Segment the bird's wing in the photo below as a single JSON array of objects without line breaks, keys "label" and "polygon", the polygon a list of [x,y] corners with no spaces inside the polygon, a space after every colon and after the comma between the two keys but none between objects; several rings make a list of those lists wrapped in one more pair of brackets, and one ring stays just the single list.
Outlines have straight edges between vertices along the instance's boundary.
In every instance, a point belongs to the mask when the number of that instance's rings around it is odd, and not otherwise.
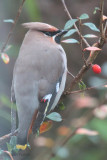
[{"label": "bird's wing", "polygon": [[[63,73],[60,78],[58,80],[53,87],[53,89],[47,94],[43,97],[42,98],[40,101],[39,105],[38,112],[36,115],[34,114],[32,122],[33,133],[36,133],[40,126],[44,120],[47,114],[55,107],[56,103],[54,104],[56,98],[57,100],[57,95],[59,91],[60,93],[60,89],[63,75]],[[59,100],[58,98],[57,102]]]}]

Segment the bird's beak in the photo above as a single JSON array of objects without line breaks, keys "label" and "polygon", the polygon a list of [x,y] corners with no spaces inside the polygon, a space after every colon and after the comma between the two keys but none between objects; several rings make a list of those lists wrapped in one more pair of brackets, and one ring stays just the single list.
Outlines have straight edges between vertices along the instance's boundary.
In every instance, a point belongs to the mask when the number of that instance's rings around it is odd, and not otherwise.
[{"label": "bird's beak", "polygon": [[66,30],[60,30],[60,32],[56,34],[55,41],[58,43],[60,43],[61,37],[69,31]]},{"label": "bird's beak", "polygon": [[59,31],[58,36],[60,36],[60,37],[67,33],[69,31],[65,30],[60,30],[60,33]]}]

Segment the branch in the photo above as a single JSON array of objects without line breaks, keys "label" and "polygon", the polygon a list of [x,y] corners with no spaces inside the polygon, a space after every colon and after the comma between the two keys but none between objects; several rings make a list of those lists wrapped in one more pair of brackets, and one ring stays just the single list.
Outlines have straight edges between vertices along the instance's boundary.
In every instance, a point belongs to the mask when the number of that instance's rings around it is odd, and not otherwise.
[{"label": "branch", "polygon": [[16,129],[14,133],[10,133],[1,137],[0,138],[0,145],[4,143],[5,143],[6,140],[12,136],[17,135],[18,131],[18,128],[17,131]]},{"label": "branch", "polygon": [[81,30],[81,26],[82,24],[80,19],[78,17],[79,23],[79,27],[80,37],[79,35],[80,42],[80,46],[82,53],[82,58],[85,65],[86,65],[86,62],[84,54],[83,43],[81,42],[83,42],[81,38],[82,36]]},{"label": "branch", "polygon": [[[87,60],[86,59],[85,66],[84,64],[78,73],[73,80],[69,89],[70,90],[72,90],[75,86],[82,78],[84,74],[88,71],[91,66],[91,65],[94,61],[100,52],[101,51],[91,51],[90,55]],[[98,43],[93,44],[94,47],[98,47],[98,48],[102,49],[102,48],[104,45],[106,41],[107,35],[106,36],[107,32],[107,25],[104,27],[106,27],[104,30],[101,23],[100,27],[101,29],[100,28],[101,32],[100,37]],[[101,0],[100,11],[101,11],[100,22],[102,22],[103,10],[104,0]],[[70,14],[65,4],[64,0],[62,0],[62,2],[66,10],[67,14],[67,16],[68,14],[71,19],[72,17],[70,15]],[[82,33],[78,32],[79,35]]]},{"label": "branch", "polygon": [[22,2],[19,8],[16,16],[14,20],[14,22],[7,37],[7,39],[3,46],[2,47],[0,52],[4,52],[5,49],[11,36],[13,32],[17,22],[21,14],[21,13],[25,0],[22,0]]},{"label": "branch", "polygon": [[[90,47],[89,43],[85,40],[87,39],[84,39],[84,38],[81,34],[77,26],[76,25],[75,23],[74,25],[75,29],[76,29],[78,34],[81,38],[83,42],[84,42],[87,47]],[[69,12],[69,11],[65,3],[65,0],[61,0],[62,3],[64,7],[65,11],[70,19],[72,20],[73,19]]]},{"label": "branch", "polygon": [[101,87],[107,87],[104,85],[107,85],[107,81],[106,83],[99,86],[98,84],[98,86],[86,88],[82,90],[72,91],[73,92],[67,91],[63,94],[65,95],[69,95],[71,94],[80,93],[86,91],[87,91]]},{"label": "branch", "polygon": [[100,31],[101,37],[104,37],[104,33],[103,20],[103,14],[104,4],[104,0],[101,0],[100,7],[101,14],[100,17]]}]

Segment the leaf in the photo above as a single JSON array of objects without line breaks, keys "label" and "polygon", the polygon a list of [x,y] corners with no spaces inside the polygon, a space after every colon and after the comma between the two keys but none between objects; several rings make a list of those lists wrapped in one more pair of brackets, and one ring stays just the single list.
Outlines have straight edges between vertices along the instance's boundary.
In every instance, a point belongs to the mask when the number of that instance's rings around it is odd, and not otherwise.
[{"label": "leaf", "polygon": [[62,118],[60,114],[56,112],[53,112],[48,115],[46,117],[54,121],[60,122],[61,120],[62,122]]},{"label": "leaf", "polygon": [[71,28],[75,23],[76,21],[77,23],[78,19],[71,19],[73,20],[68,20],[65,25],[64,28],[66,30]]},{"label": "leaf", "polygon": [[72,29],[68,31],[63,37],[66,37],[70,36],[76,32],[78,31],[76,29]]},{"label": "leaf", "polygon": [[10,140],[10,144],[12,147],[16,146],[17,142],[17,137],[16,136],[12,136]]},{"label": "leaf", "polygon": [[7,147],[9,152],[11,153],[13,151],[17,153],[18,151],[18,149],[16,147],[17,141],[17,137],[16,136],[12,136],[9,143],[7,143]]},{"label": "leaf", "polygon": [[6,19],[4,20],[3,21],[3,22],[10,23],[14,23],[14,20],[12,19]]},{"label": "leaf", "polygon": [[87,89],[86,88],[86,86],[84,82],[82,80],[81,83],[78,83],[80,91],[81,90]]},{"label": "leaf", "polygon": [[67,39],[60,42],[67,43],[78,43],[80,42],[75,39]]},{"label": "leaf", "polygon": [[48,131],[52,126],[53,122],[52,124],[52,121],[45,121],[47,122],[43,122],[42,125],[41,125],[39,130],[41,134],[42,133]]},{"label": "leaf", "polygon": [[58,103],[58,108],[63,111],[65,108],[65,104],[64,106],[63,102],[59,104]]},{"label": "leaf", "polygon": [[85,128],[79,128],[78,130],[77,128],[76,134],[82,135],[95,136],[99,134],[97,131],[93,131]]},{"label": "leaf", "polygon": [[87,34],[82,37],[86,38],[96,38],[98,36],[91,34]]},{"label": "leaf", "polygon": [[88,22],[89,23],[84,23],[82,24],[88,27],[92,30],[95,31],[99,31],[97,32],[101,31],[96,27],[94,23]]},{"label": "leaf", "polygon": [[10,60],[8,55],[6,53],[2,53],[1,56],[2,59],[5,64],[8,64]]},{"label": "leaf", "polygon": [[89,18],[88,14],[85,13],[83,14],[78,18],[82,20],[83,19],[88,19]]},{"label": "leaf", "polygon": [[10,153],[12,152],[12,148],[10,144],[7,142],[6,145],[7,143],[7,148]]},{"label": "leaf", "polygon": [[84,49],[84,51],[88,50],[89,51],[100,51],[101,49],[97,47],[88,47]]},{"label": "leaf", "polygon": [[101,10],[100,9],[99,7],[95,7],[93,14],[96,14],[97,10]]}]

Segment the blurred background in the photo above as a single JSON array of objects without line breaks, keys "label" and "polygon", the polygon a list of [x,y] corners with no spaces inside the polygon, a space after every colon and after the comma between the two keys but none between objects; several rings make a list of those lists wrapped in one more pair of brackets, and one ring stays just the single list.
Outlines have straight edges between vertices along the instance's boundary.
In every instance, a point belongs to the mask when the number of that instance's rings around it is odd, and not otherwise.
[{"label": "blurred background", "polygon": [[[92,90],[88,91],[83,94],[74,94],[66,96],[62,100],[64,105],[61,107],[57,107],[57,111],[62,115],[63,121],[59,123],[54,122],[52,128],[47,132],[40,135],[43,138],[51,145],[45,145],[47,144],[40,145],[43,139],[39,139],[37,144],[35,143],[34,155],[34,159],[43,159],[50,153],[54,143],[58,141],[62,141],[66,137],[68,133],[78,126],[84,116],[88,114],[93,108],[98,106],[102,107],[101,110],[95,111],[94,116],[91,117],[89,121],[84,127],[99,132],[99,135],[90,136],[90,134],[86,135],[80,135],[78,134],[71,138],[65,146],[60,148],[55,148],[54,151],[57,155],[53,160],[60,160],[64,159],[68,160],[72,159],[81,160],[107,160],[107,116],[104,115],[104,112],[107,113],[107,91],[106,87],[102,87]],[[10,57],[10,61],[7,65],[0,58],[0,137],[6,134],[10,133],[10,100],[11,90],[12,76],[14,64],[18,55],[21,44],[23,40],[25,34],[27,30],[22,27],[21,24],[27,22],[38,21],[51,24],[63,30],[65,24],[69,19],[66,14],[63,6],[60,0],[26,0],[21,15],[12,35],[9,41],[8,45],[11,45],[11,47],[6,53]],[[99,29],[99,12],[93,14],[95,7],[100,7],[100,0],[92,0],[88,1],[84,0],[65,0],[66,4],[73,18],[78,18],[81,14],[86,13],[89,15],[90,19],[84,21],[87,22],[94,22]],[[21,0],[0,0],[0,48],[6,40],[12,24],[3,22],[3,20],[10,19],[14,19],[16,15],[21,2]],[[103,48],[103,49],[95,61],[95,63],[100,65],[102,68],[102,72],[99,76],[94,74],[91,69],[84,76],[83,80],[87,87],[91,87],[105,83],[107,80],[107,44]],[[68,68],[70,72],[74,75],[76,75],[82,66],[83,64],[80,47],[78,44],[62,44],[66,52],[68,61]],[[83,27],[82,30],[83,34],[93,34],[100,35],[92,31],[86,27]],[[73,79],[71,76],[68,76],[67,81],[66,88],[68,88]],[[93,39],[87,39],[90,45],[98,41],[98,37]],[[107,1],[105,0],[104,11],[104,15],[107,15]],[[78,39],[78,35],[74,35],[71,37]],[[79,89],[78,84],[75,89],[75,90]],[[87,51],[86,56],[86,58],[89,54]],[[3,145],[2,147],[7,147]],[[62,106],[62,104],[58,105]],[[100,114],[100,116],[97,115]],[[65,131],[65,133],[62,132]]]}]

